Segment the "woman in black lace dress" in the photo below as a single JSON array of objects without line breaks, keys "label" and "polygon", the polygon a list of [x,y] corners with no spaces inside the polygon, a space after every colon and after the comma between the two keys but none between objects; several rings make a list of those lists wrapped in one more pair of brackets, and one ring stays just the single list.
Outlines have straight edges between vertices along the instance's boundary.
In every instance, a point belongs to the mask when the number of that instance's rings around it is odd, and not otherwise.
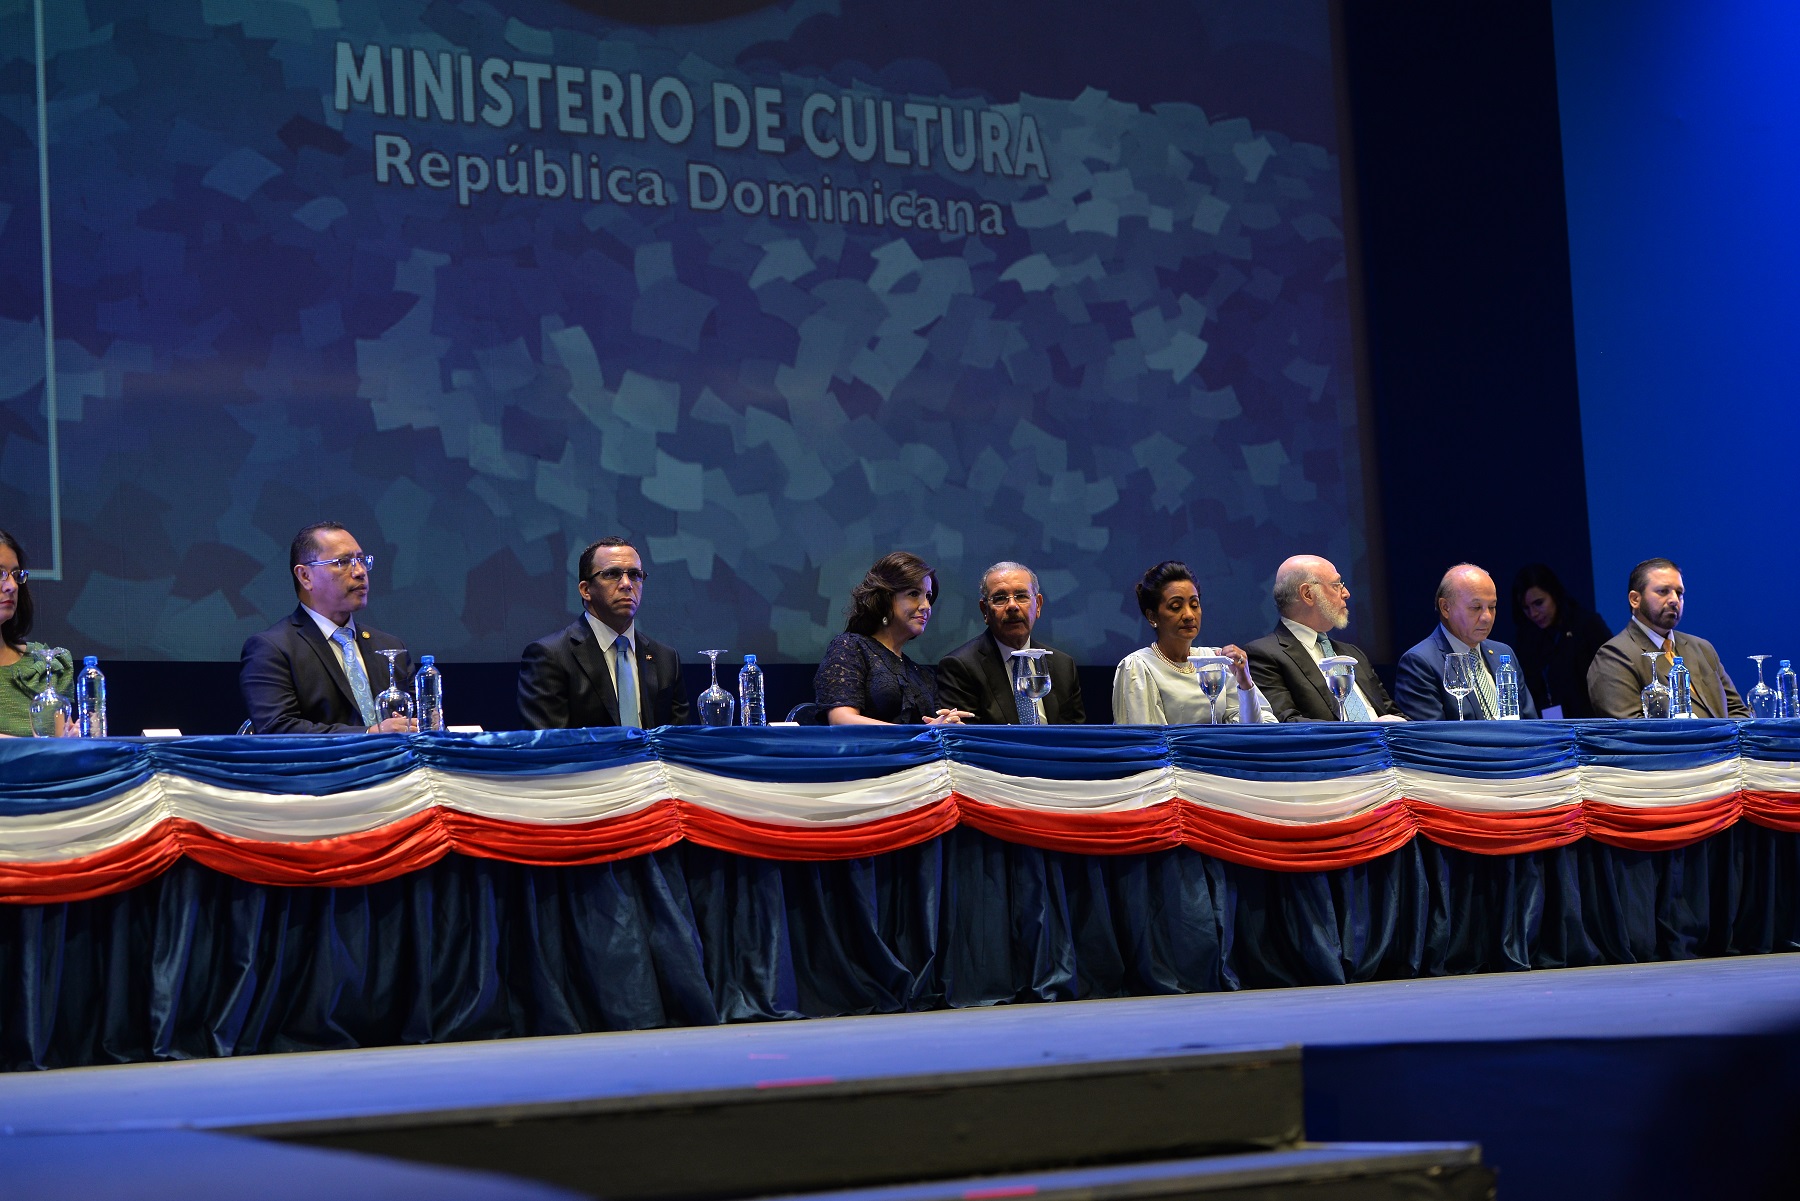
[{"label": "woman in black lace dress", "polygon": [[877,561],[854,591],[846,631],[833,639],[815,677],[815,696],[831,724],[953,724],[970,715],[959,710],[939,707],[934,677],[927,670],[906,657],[902,648],[926,629],[937,591],[933,570],[919,558],[906,552],[894,552]]}]

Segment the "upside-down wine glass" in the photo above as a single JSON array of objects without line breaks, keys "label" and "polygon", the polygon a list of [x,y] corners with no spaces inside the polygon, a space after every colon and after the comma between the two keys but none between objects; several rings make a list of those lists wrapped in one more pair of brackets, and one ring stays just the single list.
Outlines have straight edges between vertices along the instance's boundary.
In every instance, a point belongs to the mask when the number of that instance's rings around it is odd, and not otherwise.
[{"label": "upside-down wine glass", "polygon": [[1347,700],[1355,688],[1356,660],[1347,656],[1337,656],[1323,660],[1321,664],[1329,690],[1335,701],[1339,721],[1347,721]]},{"label": "upside-down wine glass", "polygon": [[397,658],[405,649],[382,649],[378,652],[388,660],[388,687],[376,697],[378,721],[383,721],[396,716],[412,719],[415,714],[415,703],[410,693],[399,688],[397,682]]},{"label": "upside-down wine glass", "polygon": [[1640,652],[1650,662],[1651,682],[1640,691],[1642,713],[1645,718],[1669,718],[1671,694],[1669,689],[1657,679],[1656,672],[1657,660],[1662,657],[1662,651]]},{"label": "upside-down wine glass", "polygon": [[1764,679],[1764,661],[1772,656],[1765,654],[1747,656],[1756,664],[1758,675],[1758,683],[1748,691],[1745,698],[1755,718],[1762,719],[1775,718],[1778,713],[1778,695],[1775,690],[1768,687]]},{"label": "upside-down wine glass", "polygon": [[711,675],[711,684],[698,696],[698,708],[703,725],[710,727],[732,727],[735,702],[731,694],[720,686],[717,680],[717,658],[728,652],[725,648],[700,651],[708,658]]},{"label": "upside-down wine glass", "polygon": [[1452,652],[1444,657],[1443,688],[1456,699],[1458,720],[1465,720],[1464,705],[1466,697],[1476,690],[1472,672],[1474,668],[1473,657],[1459,652]]},{"label": "upside-down wine glass", "polygon": [[70,720],[71,700],[56,690],[53,673],[55,656],[65,652],[60,648],[41,646],[35,652],[42,660],[45,673],[44,688],[31,699],[30,710],[34,735],[38,737],[54,737],[60,734],[63,723]]},{"label": "upside-down wine glass", "polygon": [[1232,666],[1230,660],[1219,656],[1191,654],[1190,659],[1195,669],[1197,682],[1208,701],[1209,710],[1209,724],[1218,724],[1218,702],[1225,689]]}]

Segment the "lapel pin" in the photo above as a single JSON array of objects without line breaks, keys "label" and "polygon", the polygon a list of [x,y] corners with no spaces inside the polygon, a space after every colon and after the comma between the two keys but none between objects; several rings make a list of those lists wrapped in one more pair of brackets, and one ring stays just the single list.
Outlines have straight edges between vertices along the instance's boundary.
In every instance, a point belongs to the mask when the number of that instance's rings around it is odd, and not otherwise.
[{"label": "lapel pin", "polygon": [[360,634],[361,638],[365,639],[365,640],[370,638],[370,634],[366,631],[362,631]]}]

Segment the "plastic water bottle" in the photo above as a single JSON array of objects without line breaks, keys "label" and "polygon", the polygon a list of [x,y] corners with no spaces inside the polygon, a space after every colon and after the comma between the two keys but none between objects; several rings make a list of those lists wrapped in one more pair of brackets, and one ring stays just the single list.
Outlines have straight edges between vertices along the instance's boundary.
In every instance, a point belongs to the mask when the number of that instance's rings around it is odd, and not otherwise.
[{"label": "plastic water bottle", "polygon": [[1673,662],[1669,670],[1667,685],[1670,693],[1669,715],[1671,719],[1693,718],[1690,675],[1680,655],[1673,657]]},{"label": "plastic water bottle", "polygon": [[1796,675],[1788,660],[1780,660],[1780,669],[1776,679],[1777,701],[1776,718],[1791,718],[1800,715],[1796,708],[1800,703],[1800,676]]},{"label": "plastic water bottle", "polygon": [[1497,681],[1498,718],[1502,720],[1520,720],[1519,689],[1519,681],[1517,669],[1512,665],[1510,655],[1499,656],[1499,667]]},{"label": "plastic water bottle", "polygon": [[414,677],[413,686],[418,728],[422,731],[436,730],[441,731],[446,727],[443,706],[443,683],[441,671],[436,667],[434,655],[423,655]]},{"label": "plastic water bottle", "polygon": [[739,674],[740,724],[746,726],[767,726],[765,707],[763,672],[754,654],[747,654]]},{"label": "plastic water bottle", "polygon": [[86,656],[75,682],[79,733],[83,738],[103,738],[107,736],[105,678],[98,666],[96,656]]}]

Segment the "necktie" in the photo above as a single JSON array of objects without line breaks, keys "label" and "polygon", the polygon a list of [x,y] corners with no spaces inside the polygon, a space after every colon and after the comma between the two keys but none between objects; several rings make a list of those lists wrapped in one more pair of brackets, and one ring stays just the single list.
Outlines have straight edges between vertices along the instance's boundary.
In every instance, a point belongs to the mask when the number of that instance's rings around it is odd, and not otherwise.
[{"label": "necktie", "polygon": [[1486,667],[1485,658],[1478,647],[1467,653],[1473,662],[1472,673],[1475,685],[1475,695],[1484,718],[1492,719],[1498,716],[1497,696],[1493,679]]},{"label": "necktie", "polygon": [[625,727],[639,727],[641,721],[638,692],[635,679],[635,666],[631,645],[627,637],[620,635],[613,646],[615,658],[615,675],[619,701],[620,726]]},{"label": "necktie", "polygon": [[1665,668],[1671,668],[1677,652],[1673,633],[1671,632],[1664,640],[1662,651],[1662,660]]},{"label": "necktie", "polygon": [[343,667],[365,727],[371,727],[377,724],[377,713],[375,701],[361,656],[353,641],[349,627],[343,627],[333,632],[332,639],[342,649]]},{"label": "necktie", "polygon": [[[1360,684],[1352,688],[1345,701],[1345,721],[1374,721],[1374,715],[1361,693]],[[1318,637],[1318,646],[1322,658],[1329,658],[1336,654],[1335,648],[1327,635],[1320,633]]]},{"label": "necktie", "polygon": [[1011,660],[1015,706],[1020,726],[1042,724],[1038,711],[1038,702],[1029,696],[1023,687],[1023,682],[1025,659],[1021,656],[1013,655]]}]

